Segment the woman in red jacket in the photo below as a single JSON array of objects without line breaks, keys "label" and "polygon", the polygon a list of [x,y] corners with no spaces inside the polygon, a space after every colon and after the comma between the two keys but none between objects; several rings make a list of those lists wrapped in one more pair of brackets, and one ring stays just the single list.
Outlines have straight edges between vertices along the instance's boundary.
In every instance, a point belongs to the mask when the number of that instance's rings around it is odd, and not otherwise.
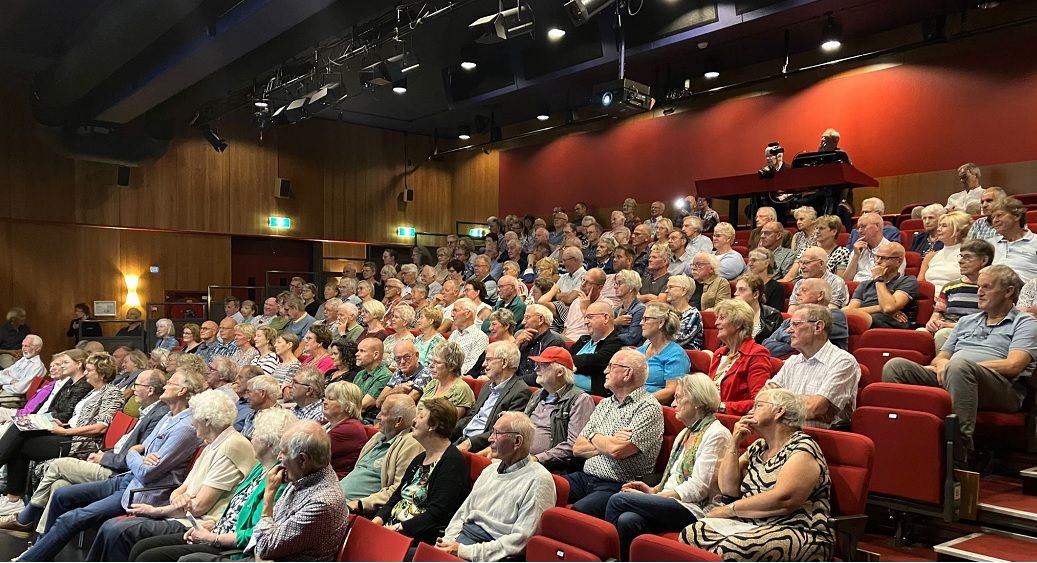
[{"label": "woman in red jacket", "polygon": [[772,372],[770,353],[766,348],[755,342],[752,337],[754,321],[754,313],[751,307],[742,300],[728,299],[718,303],[715,308],[718,335],[721,345],[714,353],[709,374],[720,390],[721,401],[719,412],[735,415],[746,415],[752,407],[755,396],[763,387]]}]

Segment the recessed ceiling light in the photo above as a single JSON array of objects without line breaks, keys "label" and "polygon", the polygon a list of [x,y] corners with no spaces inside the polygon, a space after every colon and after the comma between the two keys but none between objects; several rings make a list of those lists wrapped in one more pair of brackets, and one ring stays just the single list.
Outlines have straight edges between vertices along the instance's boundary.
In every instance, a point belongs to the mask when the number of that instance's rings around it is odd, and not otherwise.
[{"label": "recessed ceiling light", "polygon": [[561,39],[566,35],[566,31],[562,29],[555,27],[551,27],[547,32],[547,38],[553,41],[557,41]]},{"label": "recessed ceiling light", "polygon": [[714,79],[719,77],[720,73],[716,71],[709,71],[704,73],[704,77],[707,79]]},{"label": "recessed ceiling light", "polygon": [[993,0],[995,1],[986,1],[977,3],[977,8],[986,10],[996,8],[1000,5],[999,1]]},{"label": "recessed ceiling light", "polygon": [[537,120],[542,121],[547,121],[550,117],[549,115],[542,113],[537,115]]},{"label": "recessed ceiling light", "polygon": [[469,71],[474,69],[477,67],[477,63],[476,63],[472,61],[463,61],[460,65],[463,70]]},{"label": "recessed ceiling light", "polygon": [[821,46],[822,49],[829,52],[837,50],[841,47],[841,41],[832,39],[834,40],[828,40],[822,43]]}]

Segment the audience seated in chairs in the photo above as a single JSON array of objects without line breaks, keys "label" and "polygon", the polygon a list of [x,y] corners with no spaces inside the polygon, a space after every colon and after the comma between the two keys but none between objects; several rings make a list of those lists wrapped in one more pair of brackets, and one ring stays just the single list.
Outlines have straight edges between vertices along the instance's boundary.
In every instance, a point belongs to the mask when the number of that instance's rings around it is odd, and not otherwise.
[{"label": "audience seated in chairs", "polygon": [[840,309],[848,305],[850,298],[847,285],[843,279],[826,268],[830,256],[822,247],[808,247],[800,256],[798,261],[799,269],[799,279],[793,287],[792,293],[789,297],[789,306],[798,304],[798,289],[803,282],[808,279],[821,279],[827,283],[831,291],[831,298],[828,305],[834,309]]},{"label": "audience seated in chairs", "polygon": [[663,416],[658,402],[644,387],[648,374],[648,366],[644,356],[635,350],[623,349],[614,354],[606,367],[604,387],[613,393],[598,404],[573,446],[573,454],[586,460],[582,471],[570,473],[565,476],[570,485],[569,501],[573,503],[572,509],[600,518],[604,517],[609,498],[627,482],[639,479],[652,472],[660,448],[663,431]]},{"label": "audience seated in chairs", "polygon": [[696,283],[691,288],[691,292],[688,297],[690,305],[699,311],[711,310],[718,302],[731,297],[731,289],[727,279],[719,275],[721,266],[719,258],[713,254],[699,253],[692,260],[692,278]]},{"label": "audience seated in chairs", "polygon": [[[832,559],[836,539],[828,522],[831,511],[831,482],[825,458],[816,442],[801,429],[806,412],[798,397],[784,389],[765,389],[758,394],[751,412],[735,424],[731,445],[720,460],[719,479],[720,492],[732,501],[715,507],[700,520],[684,529],[681,534],[682,541],[733,560],[823,561]],[[741,455],[739,444],[753,433],[761,436]]]},{"label": "audience seated in chairs", "polygon": [[[923,329],[933,334],[936,349],[940,350],[956,324],[962,317],[979,312],[978,301],[978,277],[980,270],[992,264],[995,248],[986,240],[967,240],[961,246],[957,262],[961,276],[956,280],[945,284],[937,294],[933,314]],[[1019,304],[1022,304],[1026,292],[1025,288],[1020,294]]]},{"label": "audience seated in chairs", "polygon": [[1015,302],[1023,284],[1018,274],[1008,266],[1002,264],[987,267],[980,271],[978,281],[979,307],[982,311],[959,319],[943,347],[927,367],[902,358],[893,358],[883,368],[883,381],[889,382],[944,387],[952,397],[954,411],[958,415],[961,447],[956,454],[958,464],[967,465],[974,449],[973,436],[978,408],[1003,412],[1018,412],[1028,391],[1034,361],[1037,357],[1037,319],[1015,309]]},{"label": "audience seated in chairs", "polygon": [[[592,398],[574,384],[574,366],[572,357],[564,347],[549,347],[530,359],[535,365],[537,376],[536,383],[543,389],[533,394],[524,411],[530,418],[536,430],[530,443],[531,452],[539,462],[553,472],[569,472],[582,468],[582,459],[574,457],[573,445],[589,419],[595,407]],[[481,454],[489,455],[485,449]]]},{"label": "audience seated in chairs", "polygon": [[[883,222],[881,216],[877,213],[862,213],[858,220],[858,228],[853,232],[860,232],[860,238],[849,245],[851,250],[849,261],[843,274],[844,281],[866,282],[874,277],[873,270],[876,266],[880,266],[878,254],[882,249],[894,243],[893,239],[888,238],[883,231]],[[900,245],[900,256],[899,271],[902,275],[907,264],[903,261],[904,249]],[[892,255],[888,253],[881,255],[885,257]],[[897,240],[899,240],[899,231],[897,231]],[[851,241],[855,240],[851,235]]]},{"label": "audience seated in chairs", "polygon": [[[754,219],[756,227],[750,231],[748,242],[748,247],[750,250],[760,247],[763,236],[763,229],[768,223],[775,222],[781,229],[781,224],[778,220],[776,209],[772,207],[765,206],[757,209]],[[780,241],[780,245],[787,247],[791,245],[792,235],[786,230]]]},{"label": "audience seated in chairs", "polygon": [[[850,256],[850,249],[845,246],[839,245],[837,240],[842,223],[839,217],[832,215],[821,216],[816,221],[816,243],[806,248],[816,247],[825,251],[826,259],[824,265],[827,271],[837,276],[842,277],[848,264]],[[805,249],[797,254],[797,260],[786,275],[781,280],[785,282],[795,281],[801,275],[801,266],[799,262]]]},{"label": "audience seated in chairs", "polygon": [[[27,551],[17,558],[22,561],[53,561],[60,552],[79,532],[104,523],[130,509],[130,491],[143,488],[146,483],[150,487],[170,487],[142,492],[135,500],[152,505],[164,502],[169,498],[169,491],[182,480],[188,464],[201,442],[193,425],[194,414],[188,403],[205,390],[205,381],[200,373],[182,369],[173,374],[166,384],[160,399],[170,407],[169,413],[161,419],[155,431],[139,446],[133,446],[127,454],[126,463],[130,471],[110,479],[67,486],[53,492],[47,507],[44,531]],[[233,407],[233,403],[221,392],[208,390],[207,399],[201,400],[207,409],[218,398],[222,398]],[[159,458],[162,462],[152,465],[144,461],[148,455]],[[176,492],[182,496],[188,493],[182,485]],[[198,493],[201,482],[189,492]],[[205,472],[207,468],[198,467],[199,472]]]},{"label": "audience seated in chairs", "polygon": [[[816,304],[829,308],[832,316],[832,323],[830,327],[829,341],[842,350],[848,350],[849,330],[845,314],[840,310],[831,308],[829,302],[831,287],[821,278],[809,278],[796,285],[796,292],[797,304],[789,306],[789,313],[793,314],[799,307],[809,304]],[[761,344],[768,349],[773,357],[778,358],[792,354],[794,349],[791,343],[791,334],[789,330],[791,326],[791,318],[783,320],[782,324]]]},{"label": "audience seated in chairs", "polygon": [[772,334],[783,321],[780,310],[773,308],[762,302],[764,298],[764,280],[752,273],[746,273],[736,281],[735,298],[748,304],[753,311],[753,327],[751,335],[756,342],[761,343]]},{"label": "audience seated in chairs", "polygon": [[797,259],[801,256],[802,252],[806,249],[817,245],[817,238],[818,220],[817,211],[812,206],[803,206],[794,210],[792,214],[796,222],[797,232],[792,235],[790,247]]},{"label": "audience seated in chairs", "polygon": [[521,355],[515,343],[498,341],[489,344],[486,348],[484,366],[488,383],[483,385],[473,407],[466,414],[458,420],[451,436],[459,450],[478,452],[488,447],[495,421],[505,411],[520,411],[528,404],[531,394],[529,388],[521,377],[515,377]]},{"label": "audience seated in chairs", "polygon": [[647,305],[645,314],[642,322],[646,341],[637,351],[644,354],[648,365],[648,375],[645,385],[646,391],[652,394],[661,405],[670,405],[677,390],[678,379],[689,372],[691,368],[690,361],[685,350],[673,340],[680,326],[680,316],[670,305],[660,302],[654,302]]},{"label": "audience seated in chairs", "polygon": [[685,426],[676,437],[659,484],[653,488],[642,481],[632,481],[624,484],[620,492],[609,498],[605,519],[616,526],[620,538],[623,560],[627,560],[631,540],[641,534],[679,531],[705,515],[706,507],[719,491],[717,479],[718,461],[731,444],[731,432],[714,416],[721,400],[715,384],[703,373],[695,373],[679,378],[674,403],[677,419]]},{"label": "audience seated in chairs", "polygon": [[[454,303],[453,312],[453,329],[448,339],[449,342],[457,344],[464,353],[463,362],[460,368],[460,375],[467,375],[477,368],[477,363],[488,343],[488,336],[480,330],[476,323],[477,307],[473,301],[467,298],[461,298]],[[487,317],[489,312],[487,307]]]},{"label": "audience seated in chairs", "polygon": [[489,446],[495,461],[483,470],[468,495],[448,524],[442,537],[437,540],[436,547],[450,554],[472,561],[496,561],[516,557],[522,554],[529,539],[538,529],[542,513],[555,504],[556,496],[555,485],[551,473],[529,456],[535,430],[528,416],[520,412],[504,411],[492,426],[489,438]]},{"label": "audience seated in chairs", "polygon": [[645,310],[645,306],[638,297],[642,285],[642,281],[638,273],[630,269],[623,269],[615,274],[615,285],[617,297],[621,303],[614,308],[614,322],[617,334],[624,344],[630,346],[639,346],[644,340],[641,323]]},{"label": "audience seated in chairs", "polygon": [[469,487],[469,473],[464,455],[451,443],[449,437],[457,422],[457,412],[452,404],[443,397],[426,399],[419,404],[414,424],[413,436],[425,451],[419,454],[412,460],[395,491],[373,518],[374,523],[384,526],[425,543],[435,543],[436,539],[442,537],[446,526],[467,495]]},{"label": "audience seated in chairs", "polygon": [[141,416],[134,428],[119,441],[114,449],[93,452],[84,459],[73,457],[63,457],[49,461],[42,477],[27,506],[18,513],[0,517],[0,528],[17,533],[30,534],[35,528],[36,521],[47,521],[46,509],[52,493],[68,485],[101,481],[129,470],[126,458],[133,447],[143,443],[153,432],[162,418],[169,412],[169,404],[159,400],[166,382],[166,376],[159,370],[145,370],[138,377],[138,383],[132,387],[140,408]]},{"label": "audience seated in chairs", "polygon": [[959,280],[961,276],[959,261],[961,247],[972,221],[971,217],[967,213],[955,211],[944,215],[940,218],[936,233],[938,239],[942,247],[932,251],[925,255],[918,276],[919,281],[926,281],[934,285],[935,294],[939,294],[943,286]]},{"label": "audience seated in chairs", "polygon": [[772,372],[770,352],[752,338],[754,316],[751,307],[741,300],[729,299],[720,302],[716,308],[716,324],[721,345],[714,353],[711,363],[709,376],[719,388],[721,399],[719,412],[736,415],[746,414],[752,406],[754,396],[761,389]]},{"label": "audience seated in chairs", "polygon": [[854,292],[848,306],[843,309],[845,314],[856,316],[864,320],[870,328],[893,328],[906,329],[912,326],[917,308],[915,302],[919,293],[917,279],[913,276],[904,275],[899,269],[904,264],[904,248],[898,243],[892,243],[879,247],[874,254],[875,264],[870,271],[870,278],[860,284]]},{"label": "audience seated in chairs", "polygon": [[[132,547],[128,561],[176,561],[185,556],[201,554],[220,557],[228,549],[244,551],[248,546],[263,512],[264,493],[266,488],[266,477],[282,453],[281,445],[282,437],[299,420],[286,409],[268,409],[257,416],[254,433],[250,441],[256,454],[257,462],[250,472],[234,490],[226,511],[215,523],[212,530],[191,528],[185,533],[180,532],[143,538]],[[282,495],[287,485],[283,483],[277,489],[274,496],[275,502]]]},{"label": "audience seated in chairs", "polygon": [[392,376],[383,361],[383,342],[376,338],[368,337],[359,342],[356,358],[358,367],[362,368],[355,377],[353,382],[362,390],[363,396],[361,401],[362,417],[366,424],[373,420],[377,410],[376,403],[378,398]]},{"label": "audience seated in chairs", "polygon": [[970,240],[988,240],[999,236],[992,226],[988,216],[989,214],[989,206],[997,200],[1008,196],[1002,187],[990,187],[983,190],[980,200],[981,209],[980,213],[982,216],[974,221],[966,238]]},{"label": "audience seated in chairs", "polygon": [[325,382],[323,374],[315,368],[310,366],[303,366],[295,374],[292,379],[287,400],[295,405],[292,409],[293,414],[301,420],[313,420],[320,423],[324,422],[323,402]]},{"label": "audience seated in chairs", "polygon": [[645,273],[642,277],[642,285],[638,297],[641,302],[650,302],[658,299],[665,290],[666,283],[670,276],[668,269],[672,254],[667,244],[659,243],[651,246],[649,251],[647,265]]},{"label": "audience seated in chairs", "polygon": [[[740,276],[747,269],[744,259],[740,253],[732,248],[735,236],[735,229],[730,223],[722,222],[716,225],[713,234],[714,254],[719,262],[719,266],[714,269],[715,273],[727,281],[733,280]],[[696,278],[699,283],[703,281]],[[697,307],[701,309],[710,307]]]},{"label": "audience seated in chairs", "polygon": [[[924,207],[921,214],[923,230],[914,234],[911,241],[905,241],[905,246],[909,245],[910,251],[915,252],[924,258],[930,254],[943,248],[946,242],[940,238],[938,231],[941,219],[950,211],[937,202]],[[968,215],[965,211],[961,209],[960,213]]]},{"label": "audience seated in chairs", "polygon": [[252,469],[257,461],[251,443],[232,427],[237,410],[233,401],[223,392],[208,390],[191,399],[191,423],[200,439],[207,444],[182,484],[171,493],[167,504],[139,502],[126,503],[128,518],[109,520],[102,524],[86,557],[86,561],[126,561],[133,546],[141,539],[161,535],[185,532],[193,526],[186,516],[188,509],[200,520],[218,520],[229,504],[231,493]]},{"label": "audience seated in chairs", "polygon": [[[774,265],[774,273],[775,277],[780,278],[784,277],[789,271],[796,258],[796,254],[790,249],[782,245],[784,240],[788,240],[788,231],[776,220],[770,221],[761,227],[761,234],[759,248],[768,250],[772,253],[772,257]],[[754,250],[758,247],[750,247],[750,250]]]},{"label": "audience seated in chairs", "polygon": [[538,304],[532,304],[527,307],[524,318],[525,322],[524,328],[518,331],[515,336],[517,344],[520,350],[520,364],[518,373],[528,386],[536,386],[538,379],[535,361],[531,358],[542,354],[547,348],[556,347],[566,348],[566,343],[562,337],[550,328],[554,320],[552,313],[546,306]]},{"label": "audience seated in chairs", "polygon": [[821,427],[846,427],[855,407],[858,385],[861,375],[861,367],[851,354],[838,348],[830,341],[832,321],[831,311],[823,305],[807,304],[798,307],[791,317],[788,330],[791,336],[791,344],[798,353],[786,360],[776,375],[768,381],[767,387],[780,387],[795,393],[801,401],[805,410],[804,424]]},{"label": "audience seated in chairs", "polygon": [[[900,232],[895,226],[886,224],[882,221],[881,217],[885,212],[885,204],[880,198],[874,197],[863,199],[860,206],[860,217],[867,215],[873,215],[879,217],[879,224],[881,227],[881,236],[890,242],[902,242],[900,239]],[[858,228],[851,231],[846,247],[852,250],[860,237],[864,236],[863,231],[859,229],[860,222]],[[870,241],[868,245],[874,247]]]},{"label": "audience seated in chairs", "polygon": [[701,218],[694,216],[689,216],[682,219],[682,231],[688,241],[686,248],[687,252],[692,258],[700,252],[712,253],[713,245],[711,239],[702,234],[703,230],[703,222]]},{"label": "audience seated in chairs", "polygon": [[684,350],[699,350],[703,347],[704,329],[701,313],[689,302],[690,296],[695,292],[696,284],[692,278],[684,275],[674,275],[668,280],[666,290],[666,301],[676,312],[681,319],[674,339]]},{"label": "audience seated in chairs", "polygon": [[374,515],[394,493],[411,462],[423,449],[411,433],[416,412],[415,402],[408,395],[398,394],[389,397],[384,401],[377,418],[378,432],[371,437],[362,449],[354,469],[341,479],[340,484],[351,513],[370,517]]}]

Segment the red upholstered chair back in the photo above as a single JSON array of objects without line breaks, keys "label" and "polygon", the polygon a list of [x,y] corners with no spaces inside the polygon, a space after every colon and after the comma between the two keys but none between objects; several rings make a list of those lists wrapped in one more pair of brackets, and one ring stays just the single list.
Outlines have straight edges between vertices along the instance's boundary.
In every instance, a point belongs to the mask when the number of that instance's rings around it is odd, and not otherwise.
[{"label": "red upholstered chair back", "polygon": [[369,426],[364,427],[366,435],[369,440],[376,434],[380,431],[377,425],[373,425]]},{"label": "red upholstered chair back", "polygon": [[927,364],[935,355],[935,349],[933,337],[928,332],[918,331],[907,331],[899,329],[871,329],[862,334],[858,342],[858,348],[873,348],[891,350],[908,350],[917,352],[924,356]]},{"label": "red upholstered chair back", "polygon": [[419,541],[412,561],[417,562],[459,562],[465,560],[450,554],[431,545]]},{"label": "red upholstered chair back", "polygon": [[660,474],[664,471],[677,435],[684,429],[684,425],[677,419],[675,409],[668,406],[662,406],[663,417],[664,421],[664,429],[661,446],[655,467],[655,472]]},{"label": "red upholstered chair back", "polygon": [[921,326],[925,325],[931,317],[934,310],[935,302],[935,288],[933,284],[919,279],[918,284],[918,297],[916,300],[917,308],[916,323]]},{"label": "red upholstered chair back", "polygon": [[[900,230],[910,230],[919,231],[924,229],[923,221],[920,219],[906,219],[901,222],[899,226]],[[902,245],[904,240],[902,239]]]},{"label": "red upholstered chair back", "polygon": [[833,515],[854,515],[864,514],[875,455],[875,446],[872,440],[865,435],[809,427],[804,429],[819,445],[827,462],[832,483],[832,505]]},{"label": "red upholstered chair back", "polygon": [[[703,323],[704,339],[703,345],[705,350],[715,351],[720,345],[716,323],[716,314],[712,311],[701,311],[701,315]],[[708,374],[708,370],[704,373]]]},{"label": "red upholstered chair back", "polygon": [[404,562],[412,540],[404,535],[375,524],[366,518],[358,517],[354,521],[336,561],[351,562],[377,561],[394,562]]},{"label": "red upholstered chair back", "polygon": [[611,523],[565,508],[552,507],[543,513],[540,533],[530,538],[526,551],[526,561],[604,561],[610,559],[619,560],[619,540],[617,531]]},{"label": "red upholstered chair back", "polygon": [[[858,388],[862,389],[870,384],[880,382],[884,365],[890,360],[897,357],[907,359],[925,366],[931,358],[927,359],[923,353],[912,350],[903,350],[884,348],[859,347],[853,354],[860,364],[862,369],[862,376]],[[868,377],[863,373],[866,368],[868,372]]]},{"label": "red upholstered chair back", "polygon": [[694,350],[688,349],[686,353],[691,363],[692,370],[695,371],[704,373],[708,375],[711,361],[711,357],[708,353],[701,350]]},{"label": "red upholstered chair back", "polygon": [[[872,493],[933,505],[942,505],[946,467],[944,425],[946,416],[951,413],[951,399],[947,392],[940,388],[883,383],[874,383],[863,390],[851,424],[853,431],[871,438],[875,444],[876,453],[875,466],[871,487]],[[904,467],[910,467],[912,471],[903,471]]]},{"label": "red upholstered chair back", "polygon": [[[43,386],[51,380],[48,376],[44,375],[45,376],[36,377],[31,381],[29,386],[26,391],[25,396],[26,400],[32,398],[39,390]],[[708,370],[708,362],[707,364],[707,372]]]},{"label": "red upholstered chair back", "polygon": [[905,274],[908,275],[917,277],[919,272],[922,261],[922,257],[918,252],[908,251],[905,254]]},{"label": "red upholstered chair back", "polygon": [[469,467],[470,486],[474,484],[484,469],[492,463],[492,460],[481,455],[478,455],[464,450],[463,454]]},{"label": "red upholstered chair back", "polygon": [[739,253],[743,258],[746,258],[748,253],[748,248],[747,246],[739,245],[734,245],[736,246],[732,246],[732,249]]},{"label": "red upholstered chair back", "polygon": [[110,449],[114,448],[119,439],[132,430],[138,421],[138,419],[125,414],[121,411],[117,411],[109,424],[104,437],[103,444],[103,449]]},{"label": "red upholstered chair back", "polygon": [[462,379],[469,385],[473,392],[476,398],[478,397],[483,385],[484,385],[485,381],[475,378],[468,376],[462,376]]},{"label": "red upholstered chair back", "polygon": [[839,246],[847,246],[849,242],[850,237],[850,233],[845,231],[845,227],[840,225],[841,230],[837,237],[837,242]]},{"label": "red upholstered chair back", "polygon": [[567,480],[559,474],[552,474],[552,476],[556,490],[556,504],[555,506],[563,508],[568,505],[568,498],[570,490],[570,486]]},{"label": "red upholstered chair back", "polygon": [[772,357],[770,358],[771,366],[771,375],[773,376],[777,374],[779,370],[783,367],[784,361],[781,359]]},{"label": "red upholstered chair back", "polygon": [[[848,348],[851,353],[860,346],[859,341],[862,335],[868,330],[867,321],[854,315],[846,315],[848,326]],[[908,331],[899,331],[902,332],[910,332]]]},{"label": "red upholstered chair back", "polygon": [[734,242],[742,246],[748,246],[748,241],[751,235],[751,230],[736,230]]},{"label": "red upholstered chair back", "polygon": [[670,539],[658,536],[645,534],[635,537],[630,547],[630,562],[710,562],[723,560],[720,556],[714,553]]}]

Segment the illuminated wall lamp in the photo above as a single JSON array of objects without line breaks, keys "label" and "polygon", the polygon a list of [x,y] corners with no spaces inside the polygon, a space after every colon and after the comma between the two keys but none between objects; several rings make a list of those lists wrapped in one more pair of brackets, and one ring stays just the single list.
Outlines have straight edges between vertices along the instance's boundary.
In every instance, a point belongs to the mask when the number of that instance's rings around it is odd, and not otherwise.
[{"label": "illuminated wall lamp", "polygon": [[135,275],[127,274],[123,276],[127,290],[127,293],[125,303],[127,307],[139,307],[141,304],[137,291],[139,284],[139,276]]}]

